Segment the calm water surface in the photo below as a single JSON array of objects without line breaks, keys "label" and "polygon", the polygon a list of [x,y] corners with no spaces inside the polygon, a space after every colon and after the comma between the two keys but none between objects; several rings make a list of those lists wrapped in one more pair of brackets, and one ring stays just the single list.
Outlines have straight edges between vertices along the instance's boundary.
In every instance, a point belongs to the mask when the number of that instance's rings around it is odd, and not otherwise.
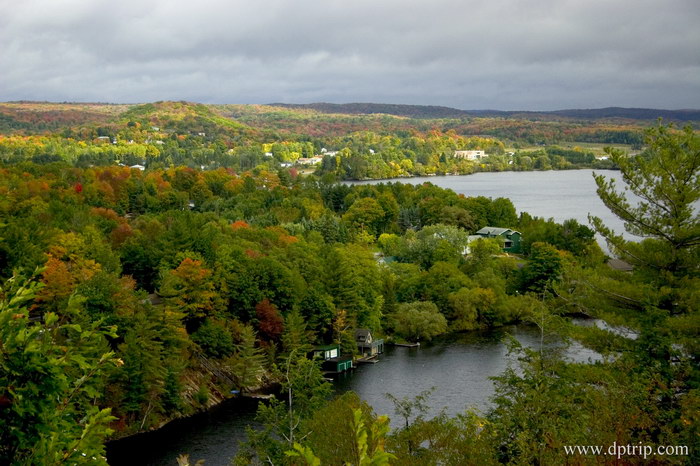
[{"label": "calm water surface", "polygon": [[[572,218],[584,225],[590,226],[588,222],[588,214],[601,218],[607,226],[625,235],[623,223],[608,210],[596,194],[596,186],[591,169],[575,170],[524,172],[494,172],[455,176],[439,176],[348,182],[350,184],[374,184],[390,182],[398,182],[412,184],[420,184],[428,182],[440,187],[451,189],[457,193],[467,196],[505,197],[510,199],[518,212],[526,212],[534,216],[553,219],[559,222]],[[597,170],[596,173],[615,180],[619,191],[623,187],[621,172],[610,170]]]},{"label": "calm water surface", "polygon": [[[352,390],[371,405],[377,414],[389,414],[393,427],[400,427],[402,421],[394,413],[393,403],[384,395],[390,393],[399,399],[405,397],[411,398],[423,391],[434,389],[430,397],[430,418],[444,409],[447,414],[455,415],[469,409],[475,409],[484,412],[489,408],[490,398],[494,393],[494,385],[490,378],[501,374],[510,365],[516,366],[517,355],[509,355],[504,339],[507,334],[513,335],[524,347],[539,348],[540,334],[538,328],[522,325],[493,330],[449,335],[417,348],[388,347],[378,363],[361,365],[353,372],[340,377],[335,383],[338,392]],[[567,350],[566,358],[577,361],[593,361],[599,358],[598,354],[575,343]]]},{"label": "calm water surface", "polygon": [[185,419],[175,421],[156,431],[120,440],[107,445],[107,456],[109,464],[113,466],[159,466],[163,465],[176,466],[179,454],[189,454],[192,464],[201,459],[206,459],[205,466],[228,466],[232,457],[236,454],[239,442],[245,440],[245,426],[255,424],[254,419],[258,401],[250,399],[231,399],[207,412]]}]

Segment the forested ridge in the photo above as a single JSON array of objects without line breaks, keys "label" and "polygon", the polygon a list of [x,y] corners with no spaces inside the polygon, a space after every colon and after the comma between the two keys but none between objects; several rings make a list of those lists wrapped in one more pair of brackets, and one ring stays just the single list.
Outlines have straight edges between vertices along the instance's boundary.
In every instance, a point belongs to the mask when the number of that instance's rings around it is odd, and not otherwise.
[{"label": "forested ridge", "polygon": [[[20,103],[0,103],[0,156],[4,161],[32,160],[39,163],[61,160],[79,166],[123,164],[165,168],[173,164],[212,169],[224,166],[244,172],[262,164],[272,171],[290,163],[341,179],[387,178],[400,176],[466,174],[478,171],[539,170],[591,167],[611,168],[597,144],[612,144],[641,149],[643,129],[648,123],[638,120],[578,120],[560,116],[544,119],[522,117],[408,118],[385,114],[328,114],[312,110],[270,106],[207,105],[184,102],[157,102],[138,105]],[[455,151],[480,150],[487,154],[477,161],[455,157]],[[315,156],[320,158],[309,166],[304,160]]]},{"label": "forested ridge", "polygon": [[482,117],[507,117],[536,118],[540,119],[561,117],[590,119],[613,118],[621,118],[641,120],[654,120],[662,118],[674,121],[691,121],[700,119],[700,112],[696,110],[685,109],[677,110],[664,110],[644,108],[631,108],[611,107],[596,109],[573,109],[549,111],[510,111],[488,110],[461,110],[453,108],[440,106],[361,103],[338,104],[324,103],[300,104],[290,104],[274,103],[269,105],[271,106],[305,109],[311,109],[326,113],[345,114],[385,114],[417,118],[464,118],[477,116]]},{"label": "forested ridge", "polygon": [[[509,200],[462,196],[427,183],[416,186],[394,183],[348,186],[334,182],[343,176],[325,160],[315,176],[280,163],[317,152],[314,141],[267,142],[271,132],[222,118],[205,106],[170,103],[129,109],[114,126],[72,126],[57,134],[3,136],[0,142],[0,299],[0,462],[12,464],[104,463],[104,440],[161,426],[168,420],[205,409],[237,390],[246,394],[275,384],[282,397],[260,407],[261,431],[253,431],[236,461],[281,464],[465,464],[553,464],[567,461],[563,445],[623,444],[686,445],[689,453],[657,461],[691,465],[698,459],[698,310],[700,225],[694,205],[700,197],[698,136],[692,131],[661,126],[648,132],[645,151],[633,158],[613,149],[608,155],[643,204],[631,206],[604,177],[597,178],[601,199],[644,241],[627,242],[593,218],[594,228],[608,238],[614,252],[635,267],[632,273],[611,270],[590,229],[571,220],[562,224],[517,213]],[[425,419],[426,392],[411,400],[395,400],[396,415],[406,420],[403,428],[389,433],[387,420],[351,394],[333,400],[318,367],[306,354],[316,344],[339,343],[346,353],[355,353],[354,330],[361,327],[392,340],[428,340],[442,333],[499,326],[518,321],[538,326],[543,338],[575,339],[602,354],[602,361],[585,365],[563,361],[556,350],[518,348],[521,364],[498,378],[491,411]],[[438,133],[408,138],[354,133],[344,139],[347,151],[385,153],[412,140],[417,156],[454,143],[504,147],[495,140]],[[465,255],[468,236],[485,226],[510,228],[523,233],[522,255],[504,254],[498,239],[477,240]],[[572,313],[605,320],[609,326],[576,327],[567,322]],[[602,458],[578,456],[574,462],[597,462]]]}]

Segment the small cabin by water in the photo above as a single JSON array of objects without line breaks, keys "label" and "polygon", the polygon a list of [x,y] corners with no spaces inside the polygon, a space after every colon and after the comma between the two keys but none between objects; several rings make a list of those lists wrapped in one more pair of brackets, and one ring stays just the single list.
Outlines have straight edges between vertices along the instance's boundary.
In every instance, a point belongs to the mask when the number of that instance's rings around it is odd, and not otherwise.
[{"label": "small cabin by water", "polygon": [[353,360],[351,356],[341,354],[339,345],[334,344],[332,345],[328,345],[318,346],[313,349],[310,355],[315,358],[317,357],[322,359],[321,368],[325,373],[337,373],[344,372],[353,368]]},{"label": "small cabin by water", "polygon": [[321,366],[322,371],[326,373],[339,373],[347,371],[353,368],[353,361],[352,356],[347,355],[343,355],[338,357],[329,359],[323,362]]},{"label": "small cabin by water", "polygon": [[315,347],[312,351],[313,354],[311,356],[315,358],[317,357],[323,360],[327,360],[329,359],[338,357],[340,354],[340,346],[336,344],[331,345],[327,345],[319,346]]},{"label": "small cabin by water", "polygon": [[372,357],[384,352],[384,339],[375,339],[369,329],[356,329],[355,334],[355,338],[359,353],[365,357]]}]

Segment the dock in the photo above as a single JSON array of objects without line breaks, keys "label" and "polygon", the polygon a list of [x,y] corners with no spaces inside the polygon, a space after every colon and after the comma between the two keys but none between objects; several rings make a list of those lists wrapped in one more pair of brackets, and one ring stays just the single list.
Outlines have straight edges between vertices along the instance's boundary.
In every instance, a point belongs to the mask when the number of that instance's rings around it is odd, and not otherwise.
[{"label": "dock", "polygon": [[268,400],[273,398],[276,396],[273,394],[255,393],[251,393],[249,394],[241,394],[242,397],[261,400]]},{"label": "dock", "polygon": [[355,360],[356,363],[361,364],[375,364],[379,362],[378,356],[376,353],[375,355],[369,356],[360,357]]},{"label": "dock", "polygon": [[408,348],[420,347],[420,343],[418,342],[414,343],[394,343],[394,346],[403,347],[410,347]]}]

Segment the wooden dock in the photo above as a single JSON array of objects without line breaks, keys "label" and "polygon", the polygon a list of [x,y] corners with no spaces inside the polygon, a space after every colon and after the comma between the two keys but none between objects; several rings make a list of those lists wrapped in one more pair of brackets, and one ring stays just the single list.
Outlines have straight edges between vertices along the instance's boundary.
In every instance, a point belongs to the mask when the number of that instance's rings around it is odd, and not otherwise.
[{"label": "wooden dock", "polygon": [[361,357],[356,359],[355,362],[359,364],[375,364],[379,362],[378,355],[374,354],[376,355]]},{"label": "wooden dock", "polygon": [[403,347],[410,347],[408,348],[420,347],[420,343],[418,342],[414,343],[394,343],[394,346]]},{"label": "wooden dock", "polygon": [[268,400],[274,398],[274,394],[255,393],[252,393],[248,394],[241,394],[242,397],[261,400]]}]

